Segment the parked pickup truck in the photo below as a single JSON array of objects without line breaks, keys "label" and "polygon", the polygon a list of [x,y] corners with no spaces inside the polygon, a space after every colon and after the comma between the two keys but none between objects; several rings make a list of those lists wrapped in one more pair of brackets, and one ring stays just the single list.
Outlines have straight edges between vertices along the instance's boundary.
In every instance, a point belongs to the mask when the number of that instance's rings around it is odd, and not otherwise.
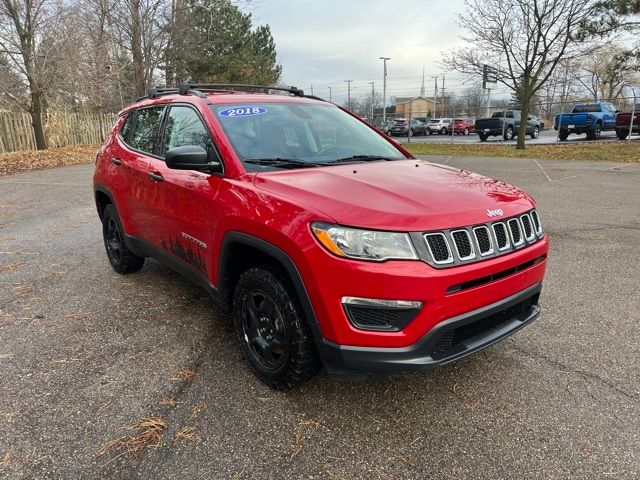
[{"label": "parked pickup truck", "polygon": [[580,134],[586,133],[587,139],[592,140],[600,138],[601,132],[615,130],[616,115],[619,110],[614,106],[607,102],[589,102],[587,103],[579,103],[574,106],[571,113],[556,115],[554,123],[554,129],[559,131],[558,137],[561,141],[565,141],[571,133]]},{"label": "parked pickup truck", "polygon": [[[518,134],[521,118],[521,112],[518,110],[507,110],[507,111],[494,113],[491,118],[478,119],[475,123],[476,131],[481,141],[486,141],[489,136],[503,136],[504,140],[511,140]],[[538,121],[530,118],[527,122],[526,134],[531,136],[534,139],[538,138],[540,130],[540,125]]]},{"label": "parked pickup truck", "polygon": [[[632,133],[640,134],[640,104],[636,104],[633,112],[621,112],[617,114],[616,119],[615,126],[617,137],[622,140],[626,139],[629,135],[631,127]],[[631,123],[631,118],[633,114],[633,123]]]}]

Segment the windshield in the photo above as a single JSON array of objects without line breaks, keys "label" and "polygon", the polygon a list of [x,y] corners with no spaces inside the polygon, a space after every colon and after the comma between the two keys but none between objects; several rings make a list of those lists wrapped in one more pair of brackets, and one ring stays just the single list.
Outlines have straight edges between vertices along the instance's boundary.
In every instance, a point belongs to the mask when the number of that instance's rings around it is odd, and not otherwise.
[{"label": "windshield", "polygon": [[[296,103],[264,103],[213,105],[211,107],[229,140],[248,171],[260,171],[278,168],[299,168],[308,164],[314,166],[340,161],[358,161],[394,159],[405,159],[402,153],[380,135],[361,122],[331,104],[297,104]],[[284,160],[288,162],[280,162],[276,165],[268,160]]]}]

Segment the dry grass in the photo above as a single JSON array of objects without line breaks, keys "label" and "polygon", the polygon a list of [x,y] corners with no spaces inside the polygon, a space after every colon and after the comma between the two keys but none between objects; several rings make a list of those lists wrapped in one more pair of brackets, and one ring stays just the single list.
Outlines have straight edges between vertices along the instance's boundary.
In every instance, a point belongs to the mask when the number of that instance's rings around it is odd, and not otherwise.
[{"label": "dry grass", "polygon": [[75,145],[61,148],[55,148],[39,151],[25,151],[0,154],[0,176],[9,175],[30,171],[69,165],[74,165],[91,163],[94,159],[98,145]]},{"label": "dry grass", "polygon": [[162,404],[165,406],[170,407],[174,407],[177,405],[177,401],[173,398],[169,396],[165,396],[162,401]]},{"label": "dry grass", "polygon": [[195,427],[185,427],[175,434],[174,438],[172,442],[174,445],[180,441],[184,441],[189,442],[196,444],[200,443],[202,439],[199,429]]},{"label": "dry grass", "polygon": [[0,461],[0,466],[3,466],[9,463],[11,460],[13,456],[13,454],[11,450],[5,453]]},{"label": "dry grass", "polygon": [[14,270],[18,268],[23,265],[24,265],[24,262],[14,262],[16,263],[7,264],[9,265],[0,266],[0,273]]},{"label": "dry grass", "polygon": [[179,370],[178,374],[180,378],[188,382],[192,382],[197,376],[197,371],[192,369],[184,368],[183,368]]},{"label": "dry grass", "polygon": [[192,413],[190,417],[190,420],[192,420],[208,409],[208,404],[206,403],[202,403],[195,405],[192,410]]},{"label": "dry grass", "polygon": [[296,432],[295,439],[295,444],[291,454],[290,459],[291,460],[297,456],[302,450],[303,441],[306,434],[310,435],[321,426],[320,422],[313,420],[305,420],[307,421],[302,421],[298,424],[298,428]]},{"label": "dry grass", "polygon": [[123,456],[137,459],[149,448],[159,446],[162,435],[167,428],[167,423],[163,418],[157,417],[152,418],[146,418],[135,424],[123,427],[123,428],[136,430],[135,435],[121,437],[110,442],[98,453],[98,457],[110,454],[114,454],[109,463]]},{"label": "dry grass", "polygon": [[516,150],[515,146],[472,144],[452,144],[414,143],[403,146],[413,153],[423,155],[436,155],[459,156],[491,157],[528,158],[559,160],[578,160],[640,163],[640,142],[634,141],[630,142],[601,142],[567,143],[555,145],[532,145],[523,150]]}]

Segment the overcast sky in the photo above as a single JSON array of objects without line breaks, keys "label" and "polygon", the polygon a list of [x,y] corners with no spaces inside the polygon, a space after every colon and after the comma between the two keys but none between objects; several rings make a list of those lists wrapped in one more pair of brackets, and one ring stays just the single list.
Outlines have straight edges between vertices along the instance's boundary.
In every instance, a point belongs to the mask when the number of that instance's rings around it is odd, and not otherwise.
[{"label": "overcast sky", "polygon": [[[388,96],[418,95],[420,91],[423,63],[426,71],[426,94],[432,96],[434,80],[430,76],[444,73],[437,63],[441,52],[461,43],[459,36],[461,32],[455,18],[464,9],[463,0],[450,0],[443,2],[411,0],[402,2],[387,0],[263,0],[252,7],[255,23],[270,25],[277,49],[278,60],[283,66],[283,82],[309,90],[313,84],[315,94],[328,98],[328,85],[332,87],[334,102],[346,98],[347,85],[343,80],[352,79],[352,95],[358,96],[371,87],[367,82],[376,81],[376,89],[382,89],[382,56],[392,57],[388,64]],[[459,91],[464,87],[451,75],[448,86]]]}]

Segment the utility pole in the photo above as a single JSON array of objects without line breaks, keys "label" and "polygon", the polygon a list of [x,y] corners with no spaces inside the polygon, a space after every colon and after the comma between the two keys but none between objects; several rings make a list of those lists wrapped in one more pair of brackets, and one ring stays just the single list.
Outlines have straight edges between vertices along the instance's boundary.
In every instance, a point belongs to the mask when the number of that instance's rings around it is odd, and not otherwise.
[{"label": "utility pole", "polygon": [[442,77],[442,115],[444,118],[445,114],[445,74],[443,74]]},{"label": "utility pole", "polygon": [[425,68],[423,63],[422,78],[422,82],[421,86],[420,95],[422,97],[424,97],[425,93]]},{"label": "utility pole", "polygon": [[434,109],[432,113],[433,118],[437,118],[437,111],[438,91],[438,80],[439,76],[431,76],[435,81],[434,99],[433,106],[434,104]]},{"label": "utility pole", "polygon": [[329,101],[332,102],[332,87],[330,86],[328,87],[329,93]]},{"label": "utility pole", "polygon": [[386,62],[391,59],[389,58],[391,57],[379,57],[379,59],[383,60],[383,123],[387,122],[386,121],[386,87],[387,71],[387,67]]},{"label": "utility pole", "polygon": [[313,86],[313,85],[310,86],[311,94],[312,95],[314,95],[314,91]]},{"label": "utility pole", "polygon": [[371,115],[370,119],[371,123],[373,123],[374,115],[374,107],[375,87],[375,82],[369,82],[372,88],[371,93]]},{"label": "utility pole", "polygon": [[351,86],[351,82],[354,80],[345,80],[345,81],[348,85],[348,92],[347,109],[350,110],[351,110],[350,94]]}]

